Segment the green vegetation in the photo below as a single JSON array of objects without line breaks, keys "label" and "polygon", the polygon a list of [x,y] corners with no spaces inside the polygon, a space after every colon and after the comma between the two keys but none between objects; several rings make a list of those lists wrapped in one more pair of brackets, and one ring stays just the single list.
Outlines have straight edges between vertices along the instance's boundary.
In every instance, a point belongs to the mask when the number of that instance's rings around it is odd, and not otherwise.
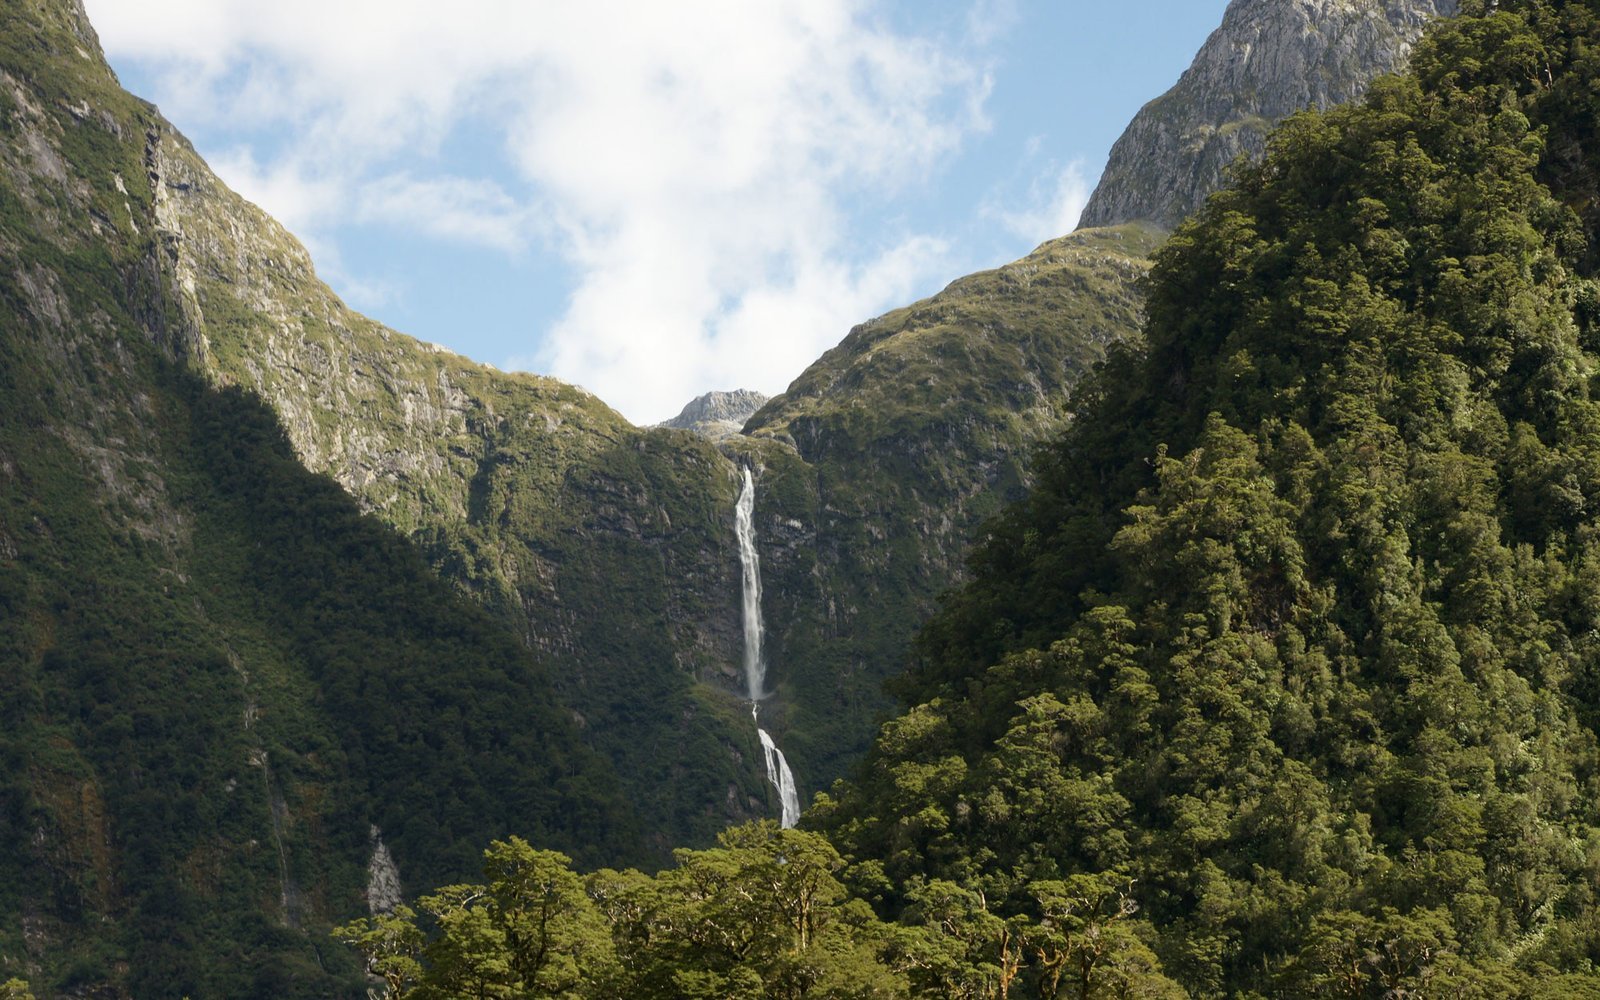
[{"label": "green vegetation", "polygon": [[[1074,425],[1042,455],[1035,491],[993,524],[973,564],[974,582],[952,597],[919,640],[917,665],[897,688],[914,707],[884,728],[865,769],[814,812],[887,916],[914,913],[920,887],[945,880],[979,892],[1000,915],[1040,917],[1039,884],[1090,877],[1126,885],[1160,967],[1194,995],[1570,996],[1593,992],[1600,836],[1594,513],[1600,487],[1592,169],[1600,96],[1600,17],[1593,2],[1526,2],[1478,6],[1436,30],[1414,57],[1415,75],[1379,83],[1364,106],[1293,118],[1274,134],[1266,161],[1216,197],[1155,256],[1144,345],[1120,349],[1080,391]],[[1045,983],[1049,966],[1028,955],[1019,982]]]},{"label": "green vegetation", "polygon": [[391,1000],[447,1000],[490,997],[633,998],[640,1000],[904,1000],[1005,995],[1025,954],[1042,954],[1053,972],[1050,997],[1087,983],[1139,997],[1177,997],[1182,993],[1152,969],[1153,961],[1129,927],[1126,886],[1080,878],[1038,887],[1046,921],[1005,921],[989,913],[976,893],[939,883],[919,894],[915,920],[897,925],[883,922],[838,879],[845,862],[823,837],[762,822],[728,830],[713,849],[676,851],[677,865],[654,876],[606,869],[580,878],[562,854],[535,850],[519,838],[494,843],[485,855],[485,884],[450,886],[420,900],[426,926],[409,907],[342,926],[334,935],[358,949]]},{"label": "green vegetation", "polygon": [[326,928],[361,911],[376,826],[413,890],[471,876],[479,844],[519,829],[593,864],[645,858],[640,832],[607,765],[584,747],[536,657],[490,615],[438,579],[411,546],[298,461],[274,413],[245,391],[208,386],[177,361],[189,346],[145,158],[154,112],[125,94],[91,51],[93,36],[71,5],[21,2],[0,12],[0,318],[0,980],[22,974],[41,995],[357,997],[365,990],[357,961],[326,942]]},{"label": "green vegetation", "polygon": [[1142,313],[1137,284],[1163,234],[1152,227],[1135,225],[1079,233],[1045,243],[1023,260],[958,280],[938,295],[861,325],[751,419],[745,429],[755,440],[728,442],[761,468],[757,504],[774,675],[788,707],[783,743],[801,776],[818,787],[856,762],[891,705],[880,690],[903,667],[910,638],[935,607],[935,596],[960,578],[963,555],[978,524],[1024,494],[1030,449],[1060,429],[1069,391],[1114,342],[1136,336]]}]

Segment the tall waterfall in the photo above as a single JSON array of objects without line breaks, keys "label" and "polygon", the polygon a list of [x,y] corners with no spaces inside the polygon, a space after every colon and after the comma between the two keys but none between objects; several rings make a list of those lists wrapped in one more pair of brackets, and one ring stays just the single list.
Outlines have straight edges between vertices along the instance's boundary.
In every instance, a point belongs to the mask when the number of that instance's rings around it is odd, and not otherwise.
[{"label": "tall waterfall", "polygon": [[765,697],[764,683],[763,624],[760,607],[761,593],[760,569],[753,524],[754,490],[753,476],[748,466],[743,469],[743,488],[736,505],[736,535],[738,540],[742,570],[743,625],[744,635],[744,665],[747,693],[752,702],[753,715],[757,702]]},{"label": "tall waterfall", "polygon": [[790,828],[797,824],[800,812],[799,797],[792,773],[783,755],[767,732],[759,727],[759,703],[766,695],[764,683],[763,625],[760,607],[761,588],[759,562],[753,525],[754,481],[749,466],[743,469],[743,487],[736,506],[736,534],[739,544],[742,573],[742,598],[744,637],[744,663],[747,692],[764,756],[767,777],[779,794],[781,802],[780,826]]}]

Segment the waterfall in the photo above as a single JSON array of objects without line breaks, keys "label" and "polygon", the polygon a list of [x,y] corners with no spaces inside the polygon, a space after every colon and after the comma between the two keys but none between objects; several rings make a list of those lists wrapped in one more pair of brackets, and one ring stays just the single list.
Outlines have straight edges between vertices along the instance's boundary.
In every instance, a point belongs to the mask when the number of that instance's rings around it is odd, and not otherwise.
[{"label": "waterfall", "polygon": [[784,828],[793,828],[799,820],[800,804],[792,773],[782,753],[765,730],[758,728],[757,732],[763,749],[768,779],[779,792],[781,800],[780,825]]},{"label": "waterfall", "polygon": [[744,661],[747,693],[753,704],[765,697],[764,684],[763,625],[760,608],[761,590],[759,562],[753,526],[754,482],[749,466],[743,469],[743,488],[736,505],[736,535],[738,540],[742,570]]},{"label": "waterfall", "polygon": [[784,756],[768,733],[759,727],[759,703],[767,694],[764,683],[765,663],[763,648],[763,625],[760,607],[761,588],[759,562],[755,541],[753,514],[755,487],[751,470],[746,466],[743,471],[743,487],[736,506],[736,528],[742,571],[742,601],[744,636],[744,664],[747,694],[750,700],[752,717],[757,723],[757,732],[763,751],[768,780],[779,793],[781,804],[780,826],[791,829],[798,822],[800,811],[799,797],[792,773]]}]

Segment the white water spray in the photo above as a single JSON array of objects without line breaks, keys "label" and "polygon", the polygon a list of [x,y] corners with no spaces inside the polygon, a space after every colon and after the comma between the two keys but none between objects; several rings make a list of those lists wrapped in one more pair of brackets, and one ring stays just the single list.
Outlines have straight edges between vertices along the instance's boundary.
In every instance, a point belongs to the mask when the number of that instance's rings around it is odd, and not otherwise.
[{"label": "white water spray", "polygon": [[759,727],[759,703],[767,694],[764,685],[765,663],[762,645],[764,628],[760,608],[760,572],[753,525],[754,483],[750,468],[743,469],[743,488],[736,505],[736,534],[739,544],[742,573],[744,644],[744,663],[747,691],[763,752],[768,780],[778,791],[781,802],[780,826],[790,828],[797,824],[800,812],[799,798],[792,773],[783,755],[767,732]]}]

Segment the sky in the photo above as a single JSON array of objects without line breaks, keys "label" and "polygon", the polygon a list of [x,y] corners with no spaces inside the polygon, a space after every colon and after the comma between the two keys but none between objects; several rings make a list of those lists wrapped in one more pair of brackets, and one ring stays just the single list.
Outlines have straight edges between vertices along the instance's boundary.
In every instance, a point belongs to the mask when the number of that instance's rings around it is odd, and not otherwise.
[{"label": "sky", "polygon": [[706,390],[748,388],[775,395],[858,322],[934,293],[956,277],[1021,257],[1045,240],[1070,233],[1117,137],[1140,105],[1171,87],[1222,15],[1226,0],[636,0],[85,0],[109,59],[127,89],[158,104],[227,184],[277,217],[309,247],[321,276],[352,307],[396,329],[500,368],[550,374],[593,391],[637,424],[660,422]]}]

